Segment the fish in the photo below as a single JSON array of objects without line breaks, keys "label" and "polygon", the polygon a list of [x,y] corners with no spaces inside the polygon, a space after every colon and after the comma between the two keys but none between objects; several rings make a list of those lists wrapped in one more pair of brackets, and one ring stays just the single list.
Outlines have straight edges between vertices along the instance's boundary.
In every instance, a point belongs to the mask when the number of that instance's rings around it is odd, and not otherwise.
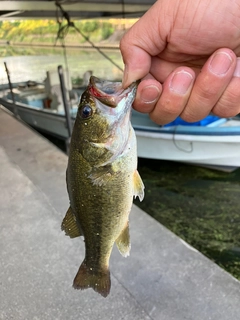
[{"label": "fish", "polygon": [[73,281],[73,288],[78,289],[83,289],[91,288],[104,297],[108,296],[111,286],[109,262],[114,243],[123,256],[127,257],[130,252],[129,217],[134,197],[138,197],[142,201],[144,197],[144,185],[137,169],[137,153],[136,136],[130,120],[132,104],[135,98],[138,82],[134,82],[128,88],[123,89],[121,83],[103,80],[91,75],[88,86],[81,97],[70,143],[68,164],[66,173],[67,187],[70,202],[70,206],[62,223],[61,228],[71,239],[83,235],[85,244],[85,257]]}]

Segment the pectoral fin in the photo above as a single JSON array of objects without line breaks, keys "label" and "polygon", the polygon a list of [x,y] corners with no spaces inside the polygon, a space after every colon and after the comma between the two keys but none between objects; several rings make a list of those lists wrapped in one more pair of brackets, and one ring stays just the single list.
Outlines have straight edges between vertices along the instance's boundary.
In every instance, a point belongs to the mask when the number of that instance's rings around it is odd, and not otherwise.
[{"label": "pectoral fin", "polygon": [[145,188],[141,178],[137,170],[135,170],[133,177],[133,194],[135,198],[138,196],[140,201],[142,201],[144,197],[144,188]]},{"label": "pectoral fin", "polygon": [[129,256],[130,252],[131,245],[130,242],[129,228],[129,224],[128,222],[126,226],[123,230],[120,235],[116,240],[115,242],[121,254],[125,257]]},{"label": "pectoral fin", "polygon": [[61,229],[66,232],[64,233],[67,235],[71,238],[75,238],[76,237],[84,235],[81,233],[77,224],[75,216],[72,211],[71,207],[69,207],[64,218],[62,222]]},{"label": "pectoral fin", "polygon": [[101,186],[105,184],[111,179],[112,175],[110,171],[103,170],[100,170],[93,172],[87,177],[90,178],[93,184],[94,185]]},{"label": "pectoral fin", "polygon": [[99,167],[98,167],[92,170],[93,171],[89,174],[88,178],[90,178],[93,184],[94,185],[101,186],[105,184],[114,176],[119,173],[115,169],[112,165],[105,165],[107,166]]}]

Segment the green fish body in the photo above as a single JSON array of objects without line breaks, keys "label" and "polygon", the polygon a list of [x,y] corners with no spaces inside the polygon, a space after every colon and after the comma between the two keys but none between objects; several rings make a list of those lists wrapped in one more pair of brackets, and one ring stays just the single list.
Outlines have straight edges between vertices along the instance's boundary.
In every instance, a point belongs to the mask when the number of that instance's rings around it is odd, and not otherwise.
[{"label": "green fish body", "polygon": [[91,77],[89,85],[81,98],[71,140],[67,173],[67,186],[70,202],[70,206],[62,223],[62,230],[71,237],[84,236],[85,244],[85,257],[73,282],[73,287],[77,289],[92,288],[105,297],[109,294],[111,285],[109,267],[109,259],[115,242],[122,256],[128,256],[130,249],[129,226],[129,215],[132,206],[133,196],[138,196],[141,201],[144,196],[144,186],[137,170],[137,160],[136,137],[130,121],[131,106],[135,97],[137,83],[132,84],[129,88],[122,90],[121,83],[101,80],[95,77]]}]

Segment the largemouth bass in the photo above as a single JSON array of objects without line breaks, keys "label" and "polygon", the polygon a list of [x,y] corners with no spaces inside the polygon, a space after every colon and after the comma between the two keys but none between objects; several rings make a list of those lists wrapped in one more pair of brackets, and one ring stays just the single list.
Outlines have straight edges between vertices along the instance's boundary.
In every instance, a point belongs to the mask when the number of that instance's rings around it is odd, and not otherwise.
[{"label": "largemouth bass", "polygon": [[137,87],[137,83],[134,83],[124,90],[119,82],[104,81],[92,76],[86,90],[82,95],[71,139],[67,172],[67,186],[70,202],[70,206],[62,223],[62,230],[72,238],[83,235],[85,242],[85,257],[74,280],[73,285],[74,289],[83,289],[92,288],[105,297],[109,294],[111,285],[109,266],[109,259],[115,242],[121,254],[126,257],[130,251],[129,224],[129,214],[132,206],[133,196],[138,196],[141,201],[144,196],[144,186],[137,169],[136,137],[130,121],[131,107],[135,97]]}]

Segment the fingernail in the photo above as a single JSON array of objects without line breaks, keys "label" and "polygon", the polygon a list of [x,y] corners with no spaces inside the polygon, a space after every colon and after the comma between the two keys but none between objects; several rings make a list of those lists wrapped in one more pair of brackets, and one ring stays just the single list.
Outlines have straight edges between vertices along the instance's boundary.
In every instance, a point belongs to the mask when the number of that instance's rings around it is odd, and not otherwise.
[{"label": "fingernail", "polygon": [[174,74],[169,85],[171,90],[179,94],[185,94],[188,90],[193,81],[193,76],[189,73],[183,70]]},{"label": "fingernail", "polygon": [[210,62],[209,67],[209,68],[212,72],[213,73],[217,75],[222,75],[226,74],[230,67],[233,61],[230,55],[224,52],[221,52],[214,54]]},{"label": "fingernail", "polygon": [[160,91],[159,88],[153,85],[149,85],[149,86],[144,87],[141,92],[141,99],[143,102],[148,104],[153,103],[158,99],[160,95]]},{"label": "fingernail", "polygon": [[236,77],[240,77],[240,58],[237,58],[237,62],[233,76]]}]

